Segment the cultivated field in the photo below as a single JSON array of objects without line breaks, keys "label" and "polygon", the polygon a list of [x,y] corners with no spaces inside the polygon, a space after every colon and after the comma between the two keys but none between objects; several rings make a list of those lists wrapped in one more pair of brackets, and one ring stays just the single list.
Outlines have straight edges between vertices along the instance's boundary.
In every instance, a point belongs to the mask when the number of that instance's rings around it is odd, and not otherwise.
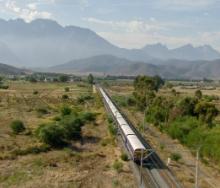
[{"label": "cultivated field", "polygon": [[[72,187],[106,188],[115,187],[135,187],[136,183],[129,167],[129,163],[121,160],[121,149],[118,147],[114,136],[109,133],[107,118],[101,99],[97,94],[93,94],[91,87],[83,83],[31,83],[23,81],[14,81],[9,83],[9,90],[0,90],[0,183],[0,187],[27,187],[32,188],[47,187]],[[40,124],[51,122],[59,119],[60,115],[60,110],[63,105],[70,107],[74,111],[88,111],[96,114],[96,120],[88,123],[82,128],[82,139],[76,141],[72,141],[64,147],[56,149],[52,147],[45,146],[36,136],[35,133]],[[21,120],[24,124],[27,130],[16,135],[11,130],[10,125],[13,120]],[[93,96],[90,100],[81,102],[77,101],[80,97],[85,95]],[[70,89],[65,91],[66,86]],[[65,94],[69,97],[64,97]]]}]

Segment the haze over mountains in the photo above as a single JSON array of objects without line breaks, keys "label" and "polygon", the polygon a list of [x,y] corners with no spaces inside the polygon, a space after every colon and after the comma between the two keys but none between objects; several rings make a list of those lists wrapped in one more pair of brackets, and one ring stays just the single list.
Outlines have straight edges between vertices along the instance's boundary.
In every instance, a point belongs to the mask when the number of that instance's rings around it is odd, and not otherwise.
[{"label": "haze over mountains", "polygon": [[205,78],[220,79],[220,59],[211,61],[201,60],[196,61],[180,60],[163,60],[165,61],[159,60],[149,60],[148,63],[138,62],[128,60],[124,58],[120,58],[110,55],[100,55],[93,57],[71,61],[61,65],[51,67],[45,71],[63,73],[86,74],[91,73],[98,75],[115,75],[120,76],[118,75],[135,76],[141,74],[151,75],[149,76],[159,75],[165,78],[172,79],[201,79]]},{"label": "haze over mountains", "polygon": [[[169,49],[160,43],[148,45],[140,49],[126,49],[117,47],[101,37],[91,30],[74,26],[69,26],[63,27],[53,20],[39,19],[27,23],[20,19],[6,21],[0,18],[0,62],[19,67],[53,67],[49,70],[60,72],[95,72],[98,74],[113,74],[117,75],[128,74],[133,75],[140,74],[159,74],[171,77],[176,76],[180,77],[191,76],[195,76],[200,73],[195,73],[195,69],[199,69],[201,72],[205,72],[202,76],[208,76],[215,77],[217,73],[212,67],[218,68],[219,65],[216,59],[220,59],[220,53],[208,45],[194,47],[190,44],[174,49]],[[176,72],[170,73],[170,69]],[[208,73],[203,69],[209,69]]]},{"label": "haze over mountains", "polygon": [[[91,30],[74,26],[69,26],[63,27],[56,22],[51,20],[42,19],[38,19],[31,22],[27,23],[20,19],[6,21],[1,19],[0,22],[0,42],[5,44],[5,57],[13,57],[13,59],[8,59],[8,63],[16,65],[18,61],[21,66],[34,67],[58,65],[74,59],[79,59],[99,55],[107,54],[125,58],[136,61],[141,61],[145,62],[152,59],[175,59],[196,60],[200,59],[205,60],[211,60],[220,58],[220,53],[215,50],[210,46],[207,45],[194,48],[193,46],[189,44],[179,48],[170,50],[165,46],[161,44],[147,45],[143,48],[130,50],[117,47],[113,45],[101,37]],[[1,50],[4,49],[0,44]]]}]

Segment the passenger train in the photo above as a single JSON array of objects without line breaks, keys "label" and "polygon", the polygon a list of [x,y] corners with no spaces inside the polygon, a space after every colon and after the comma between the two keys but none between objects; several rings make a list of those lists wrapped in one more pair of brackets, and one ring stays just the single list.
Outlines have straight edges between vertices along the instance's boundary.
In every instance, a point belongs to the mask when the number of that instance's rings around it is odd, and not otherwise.
[{"label": "passenger train", "polygon": [[129,125],[122,115],[115,106],[102,88],[99,88],[103,98],[104,98],[104,100],[108,106],[112,114],[117,122],[122,138],[132,158],[135,162],[139,162],[145,158],[147,154],[147,150],[135,133]]}]

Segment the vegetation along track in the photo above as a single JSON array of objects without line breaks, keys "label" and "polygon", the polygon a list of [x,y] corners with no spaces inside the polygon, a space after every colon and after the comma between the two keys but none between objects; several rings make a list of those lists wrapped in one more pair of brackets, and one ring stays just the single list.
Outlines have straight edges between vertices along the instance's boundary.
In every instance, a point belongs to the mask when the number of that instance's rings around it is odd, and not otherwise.
[{"label": "vegetation along track", "polygon": [[[182,187],[170,170],[163,162],[158,155],[137,130],[132,124],[129,120],[127,116],[121,111],[120,110],[116,104],[112,101],[116,107],[118,109],[135,133],[147,150],[152,153],[148,158],[143,161],[143,168],[142,168],[140,176],[141,176],[144,183],[145,187],[150,187],[156,188],[154,187],[161,188],[182,188]],[[107,92],[106,93],[109,97],[111,99]],[[139,168],[138,166],[136,163],[136,167]]]}]

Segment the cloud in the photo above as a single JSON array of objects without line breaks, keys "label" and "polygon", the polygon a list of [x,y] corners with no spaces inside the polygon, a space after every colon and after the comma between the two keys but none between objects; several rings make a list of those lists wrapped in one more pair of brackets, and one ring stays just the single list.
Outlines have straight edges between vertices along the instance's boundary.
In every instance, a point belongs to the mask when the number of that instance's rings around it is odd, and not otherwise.
[{"label": "cloud", "polygon": [[91,26],[101,27],[101,30],[107,29],[105,30],[111,30],[119,32],[128,33],[138,33],[155,32],[159,32],[172,30],[178,28],[187,28],[191,27],[190,25],[177,23],[175,22],[161,22],[156,19],[157,18],[152,17],[146,20],[139,19],[135,19],[126,21],[120,21],[104,20],[91,17],[87,18],[82,18],[82,20],[92,24]]},{"label": "cloud", "polygon": [[170,47],[174,47],[179,46],[183,44],[185,44],[189,42],[189,38],[185,37],[181,37],[168,36],[156,33],[127,33],[121,34],[123,33],[105,32],[98,32],[99,35],[106,39],[110,41],[114,44],[120,47],[127,48],[131,48],[129,49],[135,48],[139,48],[144,46],[147,44],[160,43],[164,43],[168,45]]},{"label": "cloud", "polygon": [[131,48],[129,49],[136,48],[140,48],[146,45],[147,44],[164,43],[164,44],[168,45],[169,48],[175,48],[189,43],[193,44],[197,46],[201,45],[210,44],[215,48],[220,51],[220,45],[219,47],[220,39],[220,32],[206,32],[198,33],[197,36],[184,36],[180,37],[176,36],[170,36],[162,34],[154,33],[127,33],[121,34],[123,33],[107,32],[98,32],[99,35],[116,45],[123,48]]},{"label": "cloud", "polygon": [[156,4],[156,7],[161,8],[171,9],[182,10],[199,9],[208,8],[206,7],[212,6],[220,2],[217,0],[185,0],[156,0],[154,3],[155,6]]},{"label": "cloud", "polygon": [[83,18],[83,21],[89,22],[90,24],[94,24],[100,26],[104,26],[112,30],[125,32],[129,33],[142,32],[140,33],[146,32],[157,31],[165,29],[165,27],[158,23],[155,18],[151,18],[147,21],[139,20],[136,19],[127,21],[108,21],[95,18],[91,17],[87,18]]},{"label": "cloud", "polygon": [[21,7],[17,5],[16,1],[7,1],[4,6],[5,11],[6,11],[17,16],[18,17],[23,19],[28,22],[29,22],[37,18],[51,18],[52,16],[53,15],[49,12],[43,11],[38,11],[37,9],[37,5],[36,3],[32,3],[28,4],[24,7]]}]

